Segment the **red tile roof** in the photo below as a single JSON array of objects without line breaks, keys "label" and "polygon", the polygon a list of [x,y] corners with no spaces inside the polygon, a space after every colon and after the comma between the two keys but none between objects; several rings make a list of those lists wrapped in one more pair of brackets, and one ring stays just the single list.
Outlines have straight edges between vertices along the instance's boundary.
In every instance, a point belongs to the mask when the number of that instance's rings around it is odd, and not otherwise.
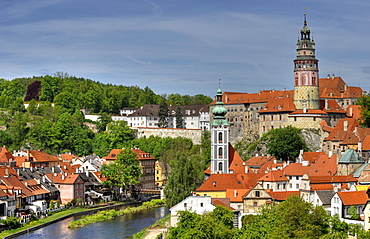
[{"label": "red tile roof", "polygon": [[[340,141],[344,140],[345,137],[347,132],[351,132],[355,130],[356,127],[359,127],[359,124],[357,120],[353,118],[346,118],[344,119],[340,119],[336,125],[333,130],[324,140],[325,141]],[[348,122],[347,130],[345,131],[344,123],[345,121]]]},{"label": "red tile roof", "polygon": [[324,152],[304,152],[302,156],[304,160],[309,162],[309,164],[312,164],[316,162],[323,153]]},{"label": "red tile roof", "polygon": [[339,192],[337,193],[341,200],[343,204],[348,206],[351,205],[362,205],[366,204],[367,200],[369,199],[367,195],[366,191],[348,191],[346,192]]},{"label": "red tile roof", "polygon": [[353,182],[357,182],[357,178],[356,180],[353,175],[349,175],[347,176],[311,176],[309,177],[311,185],[312,184],[316,184],[331,183],[342,183]]},{"label": "red tile roof", "polygon": [[131,150],[137,154],[137,159],[142,160],[146,160],[151,159],[155,160],[156,158],[152,156],[148,153],[145,152],[140,149],[133,149]]},{"label": "red tile roof", "polygon": [[312,115],[320,115],[320,117],[327,117],[328,113],[324,112],[323,110],[317,109],[307,109],[305,114],[303,110],[303,109],[299,109],[295,111],[289,114],[289,115],[293,116],[298,115],[303,116],[312,117]]},{"label": "red tile roof", "polygon": [[284,171],[282,170],[277,170],[275,171],[270,171],[258,179],[258,181],[271,182],[285,181],[289,181],[289,179],[284,175]]},{"label": "red tile roof", "polygon": [[292,163],[288,165],[284,168],[285,174],[285,175],[294,176],[303,176],[304,174],[308,174],[311,168],[311,166],[302,166],[302,163]]},{"label": "red tile roof", "polygon": [[280,98],[276,99],[269,99],[267,103],[265,105],[258,113],[262,114],[264,113],[283,112],[292,112],[296,110],[295,106],[293,102],[293,99],[289,98]]},{"label": "red tile roof", "polygon": [[239,155],[235,150],[231,144],[229,144],[229,154],[230,164],[229,168],[230,172],[232,170],[234,174],[240,174],[245,172],[245,167],[243,164],[244,162]]},{"label": "red tile roof", "polygon": [[320,109],[324,109],[322,110],[328,113],[333,113],[340,114],[338,113],[346,114],[346,111],[339,106],[337,102],[333,99],[330,99],[326,100],[320,100]]},{"label": "red tile roof", "polygon": [[226,203],[225,200],[224,200],[217,198],[211,198],[211,200],[214,206],[218,206],[216,205],[222,206],[229,209],[229,210],[233,211],[235,210],[234,208],[230,206],[230,203]]},{"label": "red tile roof", "polygon": [[286,191],[276,192],[270,191],[269,193],[273,200],[279,201],[283,201],[287,200],[287,198],[291,195],[293,195],[300,196],[300,192],[298,191]]},{"label": "red tile roof", "polygon": [[359,87],[357,87],[349,86],[345,91],[343,95],[343,98],[358,98],[362,96],[363,92],[363,90]]},{"label": "red tile roof", "polygon": [[11,159],[13,158],[12,154],[4,147],[0,147],[0,163],[4,164],[8,164],[10,160]]},{"label": "red tile roof", "polygon": [[325,184],[313,184],[309,185],[311,186],[311,191],[327,191],[334,190],[334,188],[333,184],[329,183]]},{"label": "red tile roof", "polygon": [[225,191],[228,189],[250,189],[257,183],[257,179],[261,177],[261,174],[258,174],[250,173],[248,174],[213,174],[204,182],[203,183],[196,191],[200,192],[201,191]]},{"label": "red tile roof", "polygon": [[312,165],[311,169],[308,175],[311,177],[312,176],[331,176],[336,174],[337,170],[337,155],[333,154],[330,159],[329,157],[330,156],[324,153],[322,154],[321,154],[318,160],[313,164]]},{"label": "red tile roof", "polygon": [[59,184],[74,184],[79,176],[80,178],[79,174],[68,174],[63,176],[63,173],[53,173],[45,175],[53,182]]},{"label": "red tile roof", "polygon": [[229,200],[232,202],[243,202],[243,197],[252,189],[226,189],[226,197],[231,199]]},{"label": "red tile roof", "polygon": [[42,151],[30,150],[29,152],[32,156],[34,161],[39,162],[60,162],[62,161],[55,156],[53,156]]},{"label": "red tile roof", "polygon": [[360,119],[361,117],[361,111],[360,107],[362,106],[356,105],[349,105],[346,110],[347,112],[347,116],[350,117],[357,119]]},{"label": "red tile roof", "polygon": [[273,156],[253,156],[253,157],[246,161],[246,166],[253,167],[260,167],[266,163],[266,162],[275,160],[276,158]]}]

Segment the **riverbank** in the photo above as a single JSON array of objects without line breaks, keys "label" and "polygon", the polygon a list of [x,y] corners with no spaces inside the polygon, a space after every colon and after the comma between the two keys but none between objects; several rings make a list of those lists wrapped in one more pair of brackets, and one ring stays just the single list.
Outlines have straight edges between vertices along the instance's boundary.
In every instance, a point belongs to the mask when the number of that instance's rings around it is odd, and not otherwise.
[{"label": "riverbank", "polygon": [[135,207],[129,207],[123,210],[116,211],[114,210],[109,210],[101,211],[95,214],[91,215],[85,216],[79,220],[73,221],[69,224],[68,228],[79,228],[93,223],[100,222],[113,219],[118,216],[121,216],[128,213],[131,213],[139,211],[156,207],[162,206],[164,205],[164,201],[159,199],[155,199],[148,202],[144,202],[141,206]]},{"label": "riverbank", "polygon": [[95,213],[99,211],[111,209],[119,207],[138,205],[142,203],[134,202],[130,202],[128,203],[122,203],[91,209],[82,208],[78,208],[70,209],[53,214],[46,218],[31,222],[23,226],[23,227],[11,230],[7,230],[0,233],[0,238],[4,239],[8,239],[16,237],[38,229],[51,224],[65,219],[73,216],[87,214]]},{"label": "riverbank", "polygon": [[167,232],[167,231],[170,226],[170,219],[171,215],[169,213],[167,216],[159,220],[155,223],[149,227],[146,228],[139,232],[134,234],[133,237],[133,239],[155,239],[161,234]]}]

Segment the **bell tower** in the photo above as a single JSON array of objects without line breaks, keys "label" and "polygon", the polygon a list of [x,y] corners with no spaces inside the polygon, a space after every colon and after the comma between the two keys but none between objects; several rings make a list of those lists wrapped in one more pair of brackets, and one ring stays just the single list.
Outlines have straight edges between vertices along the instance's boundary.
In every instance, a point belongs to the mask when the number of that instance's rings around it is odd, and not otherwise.
[{"label": "bell tower", "polygon": [[216,100],[216,107],[212,110],[213,118],[211,125],[211,174],[221,173],[225,174],[229,174],[229,146],[228,148],[229,140],[229,125],[227,121],[225,116],[227,112],[227,110],[224,106],[222,99],[222,91],[219,86],[217,91]]},{"label": "bell tower", "polygon": [[318,60],[315,57],[315,43],[313,39],[311,40],[310,34],[311,34],[310,30],[307,25],[306,14],[304,12],[304,25],[300,32],[300,37],[297,42],[296,46],[297,56],[294,62],[294,102],[296,109],[319,109],[320,103],[319,80]]}]

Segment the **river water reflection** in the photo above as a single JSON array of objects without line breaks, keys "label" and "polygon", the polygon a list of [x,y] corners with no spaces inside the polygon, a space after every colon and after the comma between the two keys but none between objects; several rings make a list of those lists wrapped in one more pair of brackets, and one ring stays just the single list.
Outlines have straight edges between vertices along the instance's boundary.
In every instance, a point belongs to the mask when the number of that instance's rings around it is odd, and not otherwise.
[{"label": "river water reflection", "polygon": [[18,239],[90,239],[104,239],[108,238],[111,239],[132,238],[132,235],[153,224],[158,220],[162,218],[169,213],[168,209],[164,207],[155,208],[121,216],[114,219],[99,223],[95,223],[81,228],[73,229],[68,229],[68,225],[71,221],[76,220],[81,217],[72,217],[56,223],[47,226],[38,230],[16,237]]}]

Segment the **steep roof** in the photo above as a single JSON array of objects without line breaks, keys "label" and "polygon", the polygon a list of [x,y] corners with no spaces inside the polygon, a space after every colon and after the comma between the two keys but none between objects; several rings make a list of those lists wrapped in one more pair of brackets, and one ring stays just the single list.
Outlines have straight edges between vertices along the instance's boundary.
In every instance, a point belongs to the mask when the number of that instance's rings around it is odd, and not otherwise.
[{"label": "steep roof", "polygon": [[[319,80],[320,92],[324,89],[336,89],[340,92],[344,92],[347,86],[346,84],[341,77],[330,77],[330,76],[326,78],[320,78]],[[321,97],[324,98],[326,97]]]},{"label": "steep roof", "polygon": [[258,181],[271,182],[285,181],[289,181],[289,179],[284,175],[284,171],[282,170],[276,170],[274,171],[270,171],[258,179]]},{"label": "steep roof", "polygon": [[328,176],[335,175],[337,171],[337,155],[334,154],[330,157],[330,159],[328,154],[322,153],[324,154],[321,154],[317,161],[313,164],[312,165],[310,172],[307,174],[311,177],[312,176]]},{"label": "steep roof", "polygon": [[347,191],[345,192],[337,192],[337,193],[341,200],[343,204],[347,206],[352,205],[363,205],[367,203],[368,197],[366,191]]},{"label": "steep roof", "polygon": [[257,174],[251,173],[253,174],[213,174],[204,182],[203,183],[196,191],[200,192],[201,191],[225,191],[228,189],[250,189],[257,183],[257,179],[261,177],[261,174]]},{"label": "steep roof", "polygon": [[[342,141],[345,139],[347,132],[353,132],[359,125],[357,120],[353,118],[343,118],[345,119],[340,119],[330,134],[323,140],[326,141]],[[347,122],[347,127],[345,127],[345,122]]]},{"label": "steep roof", "polygon": [[336,191],[330,190],[326,191],[326,190],[324,191],[318,191],[316,192],[318,196],[323,204],[324,205],[331,205],[331,198],[334,196],[335,192]]},{"label": "steep roof", "polygon": [[343,98],[358,98],[362,96],[363,92],[363,90],[359,87],[357,87],[349,86],[345,91],[343,95]]},{"label": "steep roof", "polygon": [[356,105],[349,105],[346,110],[347,112],[347,116],[350,117],[357,119],[360,119],[361,115],[361,111],[360,107],[362,106]]},{"label": "steep roof", "polygon": [[323,152],[303,152],[302,156],[304,160],[309,162],[309,164],[312,164],[316,162],[319,158],[322,153],[323,155]]},{"label": "steep roof", "polygon": [[12,154],[4,147],[0,147],[0,164],[8,164],[10,160],[11,159],[13,158]]},{"label": "steep roof", "polygon": [[151,159],[155,160],[156,158],[152,156],[148,153],[147,153],[142,150],[137,148],[138,149],[133,149],[131,150],[137,154],[137,159],[140,160],[147,160]]},{"label": "steep roof", "polygon": [[62,173],[60,174],[54,173],[56,174],[46,174],[47,177],[53,182],[57,184],[74,184],[76,181],[80,176],[79,174],[68,174],[66,175]]},{"label": "steep roof", "polygon": [[39,162],[60,162],[62,161],[55,156],[53,156],[42,151],[30,150],[29,152],[32,156],[34,161]]},{"label": "steep roof", "polygon": [[231,144],[229,144],[229,159],[230,161],[229,170],[232,170],[234,174],[241,174],[245,172],[245,167],[243,164],[244,162]]},{"label": "steep roof", "polygon": [[320,109],[323,109],[323,111],[329,113],[342,114],[346,114],[347,112],[341,107],[338,104],[334,99],[329,99],[325,100],[320,100]]}]

